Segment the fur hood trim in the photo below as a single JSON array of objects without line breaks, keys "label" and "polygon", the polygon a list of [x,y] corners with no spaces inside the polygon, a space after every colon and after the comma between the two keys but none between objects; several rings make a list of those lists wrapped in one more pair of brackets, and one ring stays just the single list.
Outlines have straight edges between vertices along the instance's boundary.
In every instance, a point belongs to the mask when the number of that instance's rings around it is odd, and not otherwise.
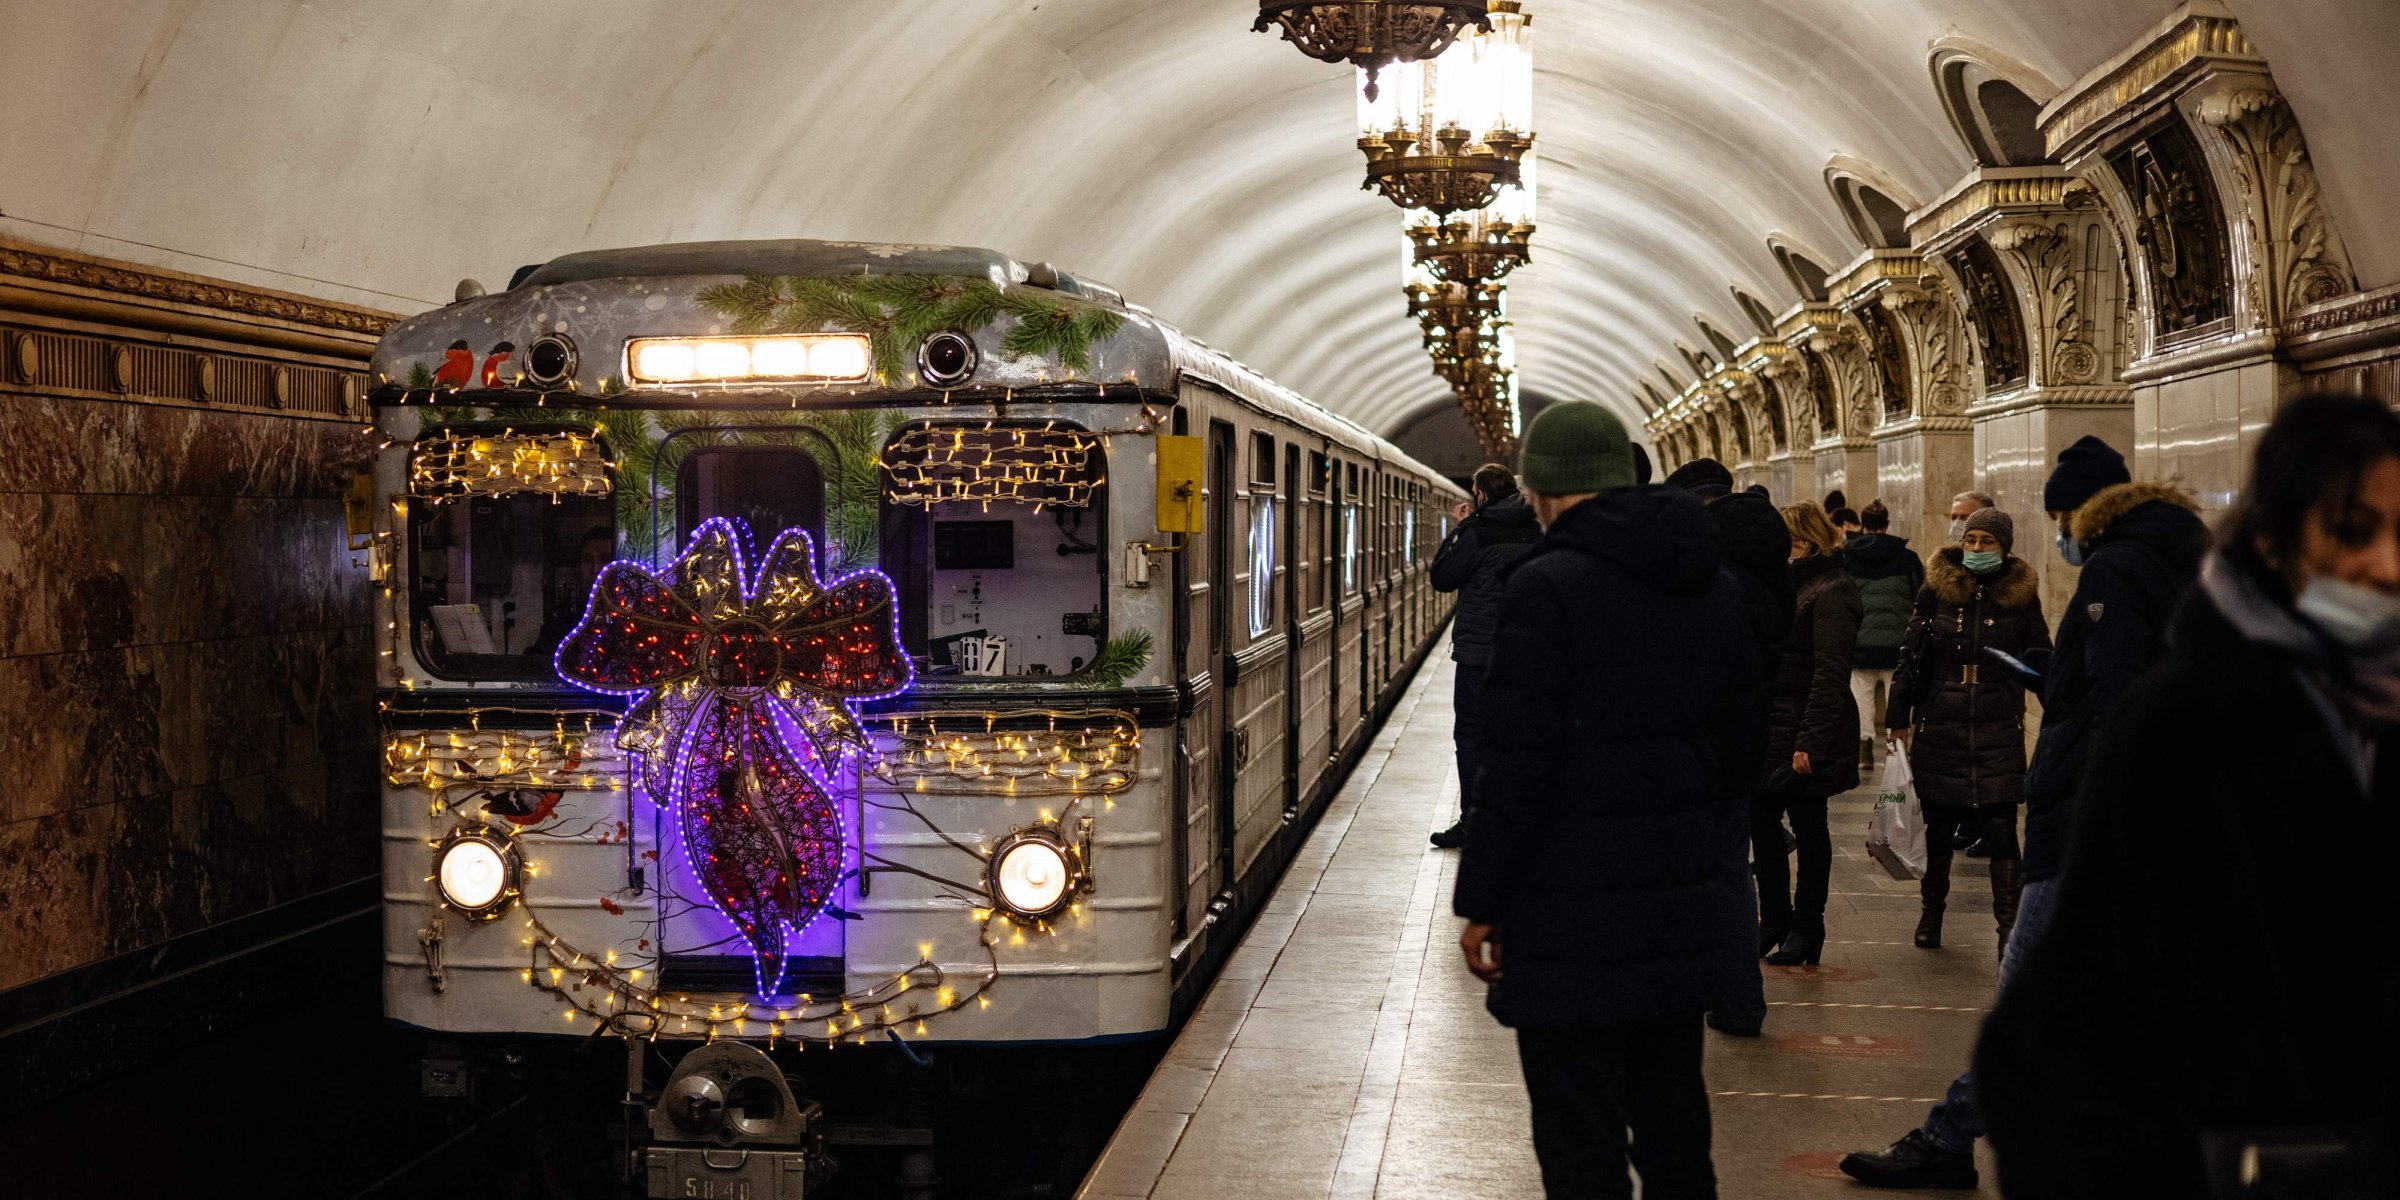
[{"label": "fur hood trim", "polygon": [[2180,487],[2167,483],[2137,481],[2113,485],[2099,492],[2071,515],[2068,522],[2070,535],[2088,546],[2105,534],[2111,526],[2138,507],[2155,501],[2170,504],[2198,514],[2200,510],[2196,500]]},{"label": "fur hood trim", "polygon": [[[1927,564],[1927,585],[1941,602],[1954,605],[1963,605],[1971,602],[1979,579],[1963,567],[1963,551],[1959,546],[1943,547]],[[1989,594],[1991,601],[2005,608],[2016,608],[2037,602],[2038,580],[2031,564],[2011,554],[1996,580],[1991,583]]]}]

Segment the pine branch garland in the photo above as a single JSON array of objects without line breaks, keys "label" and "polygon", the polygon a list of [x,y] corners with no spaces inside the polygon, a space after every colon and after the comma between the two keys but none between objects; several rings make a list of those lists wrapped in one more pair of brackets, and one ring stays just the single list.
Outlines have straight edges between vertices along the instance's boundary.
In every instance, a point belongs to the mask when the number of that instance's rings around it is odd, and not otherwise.
[{"label": "pine branch garland", "polygon": [[1149,632],[1136,630],[1108,639],[1095,661],[1073,679],[1075,686],[1093,690],[1120,687],[1148,664],[1153,648],[1153,640]]}]

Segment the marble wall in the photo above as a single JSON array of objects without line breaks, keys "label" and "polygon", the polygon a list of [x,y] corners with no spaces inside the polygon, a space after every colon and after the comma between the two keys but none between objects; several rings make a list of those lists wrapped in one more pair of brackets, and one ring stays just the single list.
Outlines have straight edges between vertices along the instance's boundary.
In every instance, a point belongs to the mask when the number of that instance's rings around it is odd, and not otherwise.
[{"label": "marble wall", "polygon": [[2275,414],[2279,399],[2297,393],[2297,372],[2288,364],[2264,359],[2139,385],[2135,390],[2136,442],[2133,469],[2136,478],[2175,481],[2191,491],[2211,519],[2231,505],[2243,481],[2257,439]]},{"label": "marble wall", "polygon": [[[0,994],[373,876],[377,870],[377,751],[367,577],[348,551],[340,495],[374,449],[360,419],[173,403],[53,385],[38,359],[0,353]],[[0,289],[0,351],[26,330],[57,330]],[[157,331],[82,324],[76,334],[100,339],[120,331],[145,354],[191,353]],[[338,360],[282,354],[329,371]]]}]

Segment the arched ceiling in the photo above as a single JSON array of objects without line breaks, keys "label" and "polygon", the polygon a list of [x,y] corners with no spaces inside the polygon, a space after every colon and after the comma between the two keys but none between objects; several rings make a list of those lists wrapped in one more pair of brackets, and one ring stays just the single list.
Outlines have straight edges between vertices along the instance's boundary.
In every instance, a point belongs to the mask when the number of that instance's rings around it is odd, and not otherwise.
[{"label": "arched ceiling", "polygon": [[[444,302],[462,274],[497,284],[516,266],[576,249],[690,239],[794,236],[983,245],[1099,278],[1320,402],[1387,431],[1441,397],[1397,291],[1398,213],[1358,187],[1350,74],[1249,29],[1251,6],[1226,0],[120,0],[104,5],[0,1],[0,233],[278,287],[409,310]],[[1639,414],[1630,397],[1701,312],[1722,329],[1748,329],[1732,286],[1783,307],[1795,298],[1765,244],[1771,229],[1835,267],[1859,251],[1823,182],[1836,154],[1874,165],[1918,198],[1936,196],[1972,164],[1938,102],[1927,60],[1937,38],[1984,42],[2065,86],[2173,13],[2171,0],[1533,0],[1543,205],[1535,260],[1511,295],[1526,386]],[[2249,0],[2236,6],[2294,99],[2354,257],[2370,285],[2400,279],[2400,233],[2385,233],[2381,207],[2400,185],[2377,137],[2400,117],[2380,64],[2400,47],[2400,19],[2337,0]]]}]

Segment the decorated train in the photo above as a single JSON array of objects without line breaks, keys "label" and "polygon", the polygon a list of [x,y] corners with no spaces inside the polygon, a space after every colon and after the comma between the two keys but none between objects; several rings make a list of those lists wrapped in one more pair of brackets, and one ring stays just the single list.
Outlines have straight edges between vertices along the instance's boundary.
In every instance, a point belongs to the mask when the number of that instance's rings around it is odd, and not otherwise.
[{"label": "decorated train", "polygon": [[562,1038],[624,1048],[624,1176],[650,1195],[798,1196],[822,1185],[843,1145],[901,1146],[903,1193],[972,1174],[948,1128],[1008,1113],[1005,1096],[892,1104],[852,1093],[930,1061],[1038,1045],[1048,1060],[1161,1035],[1190,1010],[1449,614],[1427,575],[1459,489],[1417,462],[1087,279],[975,248],[762,240],[571,253],[395,326],[374,355],[371,396],[384,450],[350,495],[353,542],[378,587],[387,1013],[448,1047],[428,1057],[428,1090],[468,1069],[474,1046]]}]

